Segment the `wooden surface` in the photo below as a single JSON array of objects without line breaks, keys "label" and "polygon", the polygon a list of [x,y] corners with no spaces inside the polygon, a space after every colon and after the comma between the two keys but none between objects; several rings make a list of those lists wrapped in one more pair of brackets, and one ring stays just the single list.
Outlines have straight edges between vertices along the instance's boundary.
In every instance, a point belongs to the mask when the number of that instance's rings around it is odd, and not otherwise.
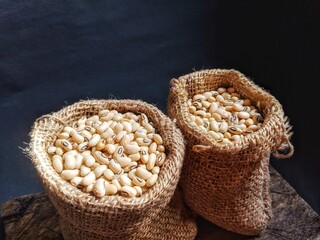
[{"label": "wooden surface", "polygon": [[[269,240],[286,240],[290,239],[295,240],[316,240],[320,239],[320,217],[294,190],[272,167],[271,170],[271,184],[270,189],[273,202],[273,210],[274,216],[267,229],[261,237],[249,237],[236,234],[226,231],[199,217],[197,221],[198,227],[198,233],[197,240],[240,240],[244,239]],[[60,230],[57,212],[56,212],[48,198],[46,193],[40,193],[36,194],[24,196],[9,201],[3,204],[2,209],[2,215],[5,228],[6,236],[8,240],[15,239],[33,240],[44,239],[63,239]]]}]

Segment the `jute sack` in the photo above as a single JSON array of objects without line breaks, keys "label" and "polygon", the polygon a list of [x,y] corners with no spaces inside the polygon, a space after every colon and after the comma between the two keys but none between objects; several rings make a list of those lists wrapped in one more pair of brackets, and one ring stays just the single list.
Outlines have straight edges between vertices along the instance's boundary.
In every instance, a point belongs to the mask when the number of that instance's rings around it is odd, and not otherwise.
[{"label": "jute sack", "polygon": [[[29,154],[41,180],[52,202],[60,216],[60,224],[64,239],[83,239],[87,240],[94,239],[194,239],[196,234],[196,227],[193,215],[188,212],[181,199],[180,192],[176,189],[182,166],[185,149],[181,132],[177,129],[171,120],[155,107],[142,101],[126,100],[89,100],[78,102],[50,115],[44,115],[36,120],[32,130]],[[74,187],[60,177],[52,167],[50,158],[46,150],[55,140],[57,134],[66,126],[77,120],[82,116],[90,116],[97,113],[103,109],[114,109],[121,112],[145,113],[152,122],[163,139],[163,144],[166,148],[167,158],[161,169],[157,183],[140,197],[130,198],[119,196],[106,196],[99,199]]]},{"label": "jute sack", "polygon": [[[259,235],[266,227],[268,222],[272,216],[271,203],[269,192],[269,159],[272,152],[276,158],[289,157],[293,154],[293,148],[289,140],[291,136],[290,129],[280,103],[271,95],[248,79],[238,71],[214,69],[216,70],[205,70],[192,73],[171,81],[168,105],[168,112],[170,117],[176,120],[177,125],[182,131],[187,142],[186,151],[186,157],[182,171],[181,184],[186,203],[197,213],[206,219],[227,230],[247,235]],[[260,111],[264,117],[262,128],[238,141],[227,145],[220,145],[212,141],[211,137],[203,130],[191,124],[187,104],[187,100],[195,95],[216,89],[222,86],[233,86],[238,93],[244,97],[253,100],[254,105],[260,106]]]}]

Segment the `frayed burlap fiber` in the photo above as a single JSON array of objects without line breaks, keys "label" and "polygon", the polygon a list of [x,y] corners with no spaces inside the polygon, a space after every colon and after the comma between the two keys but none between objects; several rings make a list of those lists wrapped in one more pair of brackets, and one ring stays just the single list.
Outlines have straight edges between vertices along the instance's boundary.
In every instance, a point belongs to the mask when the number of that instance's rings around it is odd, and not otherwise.
[{"label": "frayed burlap fiber", "polygon": [[[64,239],[83,239],[87,240],[94,239],[194,239],[196,234],[196,227],[193,214],[187,212],[179,192],[176,188],[182,167],[185,149],[182,135],[169,118],[154,106],[141,101],[129,100],[88,100],[78,102],[50,115],[44,115],[36,120],[32,130],[29,154],[43,184],[60,216],[60,224]],[[99,199],[92,195],[83,192],[63,179],[53,169],[50,158],[46,150],[55,140],[57,135],[66,125],[70,125],[83,116],[91,116],[103,109],[114,109],[121,112],[145,113],[152,122],[163,139],[167,154],[167,158],[161,169],[157,183],[140,197],[130,198],[119,196],[105,196]]]},{"label": "frayed burlap fiber", "polygon": [[[175,119],[178,127],[182,130],[187,143],[186,152],[186,157],[182,171],[181,184],[186,203],[198,214],[219,226],[231,231],[247,235],[259,235],[266,227],[268,222],[272,216],[271,203],[269,192],[269,160],[271,152],[277,158],[290,157],[293,152],[293,148],[289,140],[291,136],[290,129],[280,103],[269,93],[255,84],[238,71],[230,70],[215,69],[196,72],[171,80],[168,110],[170,118]],[[203,130],[191,124],[187,104],[187,100],[195,95],[223,87],[232,86],[243,97],[251,99],[254,105],[258,106],[264,118],[263,126],[257,131],[231,144],[223,145],[214,142],[210,136]]]}]

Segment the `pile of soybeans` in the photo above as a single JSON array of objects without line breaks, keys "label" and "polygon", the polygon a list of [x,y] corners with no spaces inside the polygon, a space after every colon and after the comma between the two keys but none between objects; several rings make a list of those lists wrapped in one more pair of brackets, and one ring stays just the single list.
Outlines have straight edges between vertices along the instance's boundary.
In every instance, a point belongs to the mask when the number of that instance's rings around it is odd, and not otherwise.
[{"label": "pile of soybeans", "polygon": [[52,165],[56,172],[64,179],[68,181],[74,186],[88,193],[92,193],[97,197],[102,197],[106,195],[114,195],[119,194],[126,197],[139,197],[156,183],[160,169],[166,158],[165,149],[162,138],[156,131],[152,123],[145,114],[135,114],[131,112],[121,113],[115,110],[102,110],[97,115],[81,118],[71,126],[64,127],[63,131],[58,135],[54,145],[49,147],[46,152],[51,155]]},{"label": "pile of soybeans", "polygon": [[191,124],[195,125],[202,129],[210,135],[215,142],[222,144],[227,144],[240,139],[246,135],[254,132],[261,128],[263,120],[263,118],[256,107],[252,105],[251,100],[243,98],[237,93],[236,93],[234,88],[230,87],[229,88],[221,87],[216,90],[199,94],[193,96],[193,98],[188,100],[188,107],[190,115]]}]

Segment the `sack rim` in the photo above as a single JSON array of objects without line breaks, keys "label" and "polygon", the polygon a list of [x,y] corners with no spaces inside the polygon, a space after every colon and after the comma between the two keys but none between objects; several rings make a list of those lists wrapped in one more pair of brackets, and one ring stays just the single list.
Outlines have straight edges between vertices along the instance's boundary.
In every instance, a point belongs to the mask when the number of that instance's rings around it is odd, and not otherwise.
[{"label": "sack rim", "polygon": [[[183,137],[180,131],[170,119],[160,110],[153,105],[140,100],[123,99],[119,100],[94,99],[92,100],[81,100],[76,102],[48,115],[41,116],[35,121],[29,136],[31,137],[29,155],[47,191],[52,192],[62,200],[74,205],[76,203],[86,210],[88,207],[92,210],[100,210],[105,211],[105,208],[119,208],[123,209],[128,208],[144,208],[146,205],[165,204],[162,200],[166,198],[170,199],[167,194],[172,195],[179,179],[184,155],[184,150]],[[152,119],[152,117],[146,114],[151,121],[157,125],[165,127],[162,129],[156,128],[162,135],[164,131],[168,134],[167,138],[178,140],[170,142],[170,146],[166,148],[168,154],[165,162],[161,169],[158,180],[155,185],[140,197],[132,198],[128,198],[120,196],[106,196],[99,199],[92,195],[85,193],[73,186],[67,181],[63,180],[57,172],[52,168],[48,167],[48,161],[51,161],[50,158],[42,159],[43,154],[47,154],[43,147],[39,149],[38,142],[40,133],[37,129],[37,124],[44,124],[44,118],[54,116],[50,121],[56,121],[56,117],[63,114],[67,119],[72,108],[77,107],[82,104],[86,104],[89,107],[98,108],[102,106],[113,106],[109,109],[115,109],[120,105],[126,109],[135,108],[139,108],[140,114],[149,110],[156,114],[158,118]],[[55,124],[62,124],[60,121]]]},{"label": "sack rim", "polygon": [[[178,79],[174,78],[171,80],[170,91],[174,93],[179,100],[180,108],[176,114],[180,114],[181,118],[181,122],[196,139],[200,144],[199,145],[195,145],[199,152],[212,151],[216,152],[237,154],[241,150],[257,145],[261,141],[260,134],[266,134],[270,135],[270,127],[274,125],[282,126],[284,115],[280,102],[271,94],[266,90],[259,86],[251,80],[250,80],[242,73],[234,69],[223,69],[217,68],[215,69],[205,69],[180,76]],[[268,111],[266,116],[264,116],[264,121],[261,128],[239,140],[228,144],[223,145],[213,142],[211,137],[208,133],[201,129],[196,128],[190,124],[191,122],[186,119],[184,114],[187,110],[187,101],[189,98],[189,93],[186,88],[191,84],[197,84],[195,82],[197,78],[201,78],[215,76],[218,76],[229,75],[233,77],[226,80],[232,87],[236,80],[244,84],[246,88],[246,94],[251,94],[254,90],[261,95],[271,100],[265,108]],[[287,139],[281,139],[281,144],[274,143],[271,150],[274,151]],[[200,143],[205,142],[205,145]]]}]

